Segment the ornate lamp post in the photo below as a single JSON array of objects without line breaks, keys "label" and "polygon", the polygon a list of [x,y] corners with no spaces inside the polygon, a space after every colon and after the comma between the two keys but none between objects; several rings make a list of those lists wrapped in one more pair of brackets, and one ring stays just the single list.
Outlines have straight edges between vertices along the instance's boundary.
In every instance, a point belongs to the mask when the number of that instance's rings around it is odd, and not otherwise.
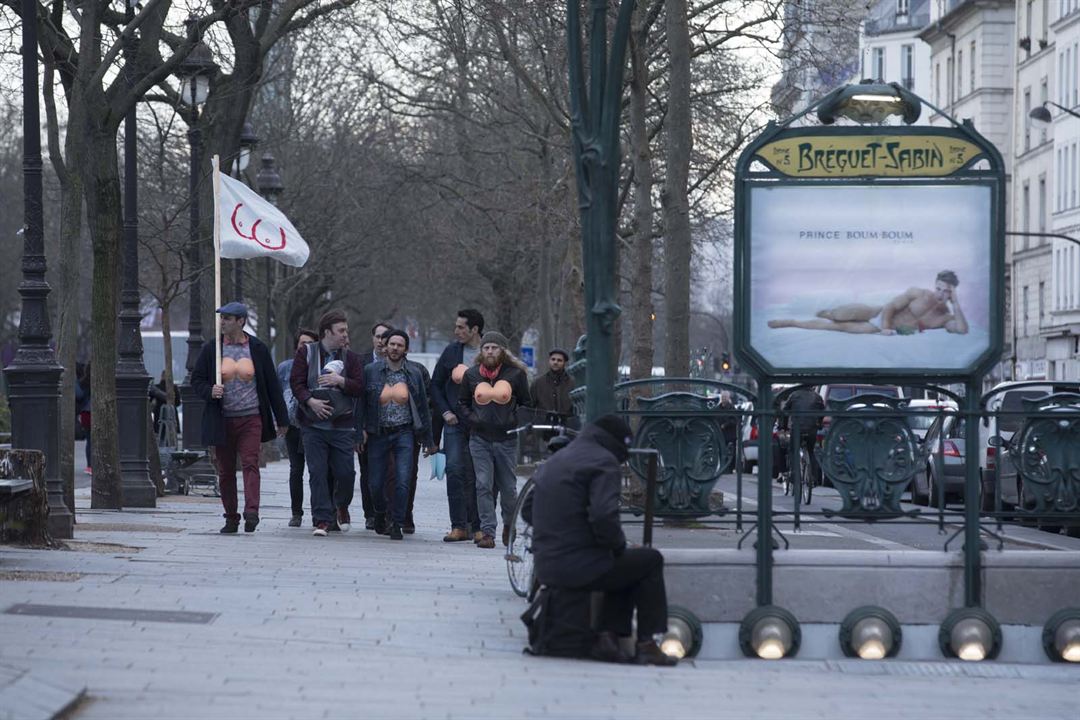
[{"label": "ornate lamp post", "polygon": [[[181,101],[190,105],[191,115],[188,134],[190,148],[190,179],[189,262],[193,273],[197,273],[202,265],[199,234],[200,218],[199,195],[201,136],[198,126],[199,106],[205,102],[209,93],[210,78],[217,70],[210,48],[201,40],[178,68],[177,74],[181,81]],[[183,429],[184,447],[188,450],[202,450],[201,423],[204,403],[191,385],[191,374],[203,344],[201,286],[199,275],[195,274],[190,284],[188,336],[187,375],[181,389],[183,411]],[[189,17],[188,24],[196,22],[196,18]]]},{"label": "ornate lamp post", "polygon": [[[241,176],[249,167],[251,155],[260,140],[255,134],[252,125],[246,121],[243,126],[239,140],[240,150],[235,165],[237,176]],[[234,272],[234,299],[243,300],[243,265],[241,260],[233,260]]]},{"label": "ornate lamp post", "polygon": [[[280,175],[276,167],[276,161],[272,154],[268,152],[263,154],[261,162],[261,167],[256,177],[257,190],[267,201],[276,206],[279,197],[284,190],[284,186]],[[272,340],[270,333],[271,300],[270,296],[277,264],[269,258],[265,258],[265,288],[263,310],[265,317],[260,316],[260,323],[265,322],[265,338],[268,343]]]},{"label": "ornate lamp post", "polygon": [[[134,104],[125,117],[124,160],[123,283],[119,316],[118,361],[115,372],[119,428],[119,446],[123,505],[129,507],[156,507],[156,490],[149,476],[147,424],[149,376],[143,362],[143,347],[140,329],[141,316],[138,283],[138,245],[136,112]],[[130,89],[136,82],[136,59],[138,40],[133,37],[126,41],[124,47],[126,80]],[[134,18],[136,0],[126,0],[126,19],[129,24]]]},{"label": "ornate lamp post", "polygon": [[614,338],[615,324],[621,312],[617,303],[615,274],[618,177],[621,156],[620,143],[621,93],[626,51],[635,0],[621,0],[609,54],[607,47],[607,0],[589,0],[591,22],[587,87],[585,74],[579,1],[567,0],[568,57],[573,146],[582,230],[588,360],[586,367],[586,419],[592,420],[615,410],[616,352]]},{"label": "ornate lamp post", "polygon": [[39,95],[37,67],[37,0],[22,0],[23,137],[24,211],[22,278],[19,287],[21,302],[18,349],[12,362],[5,370],[12,421],[12,447],[43,451],[46,459],[45,476],[49,508],[48,529],[53,538],[72,538],[74,515],[64,502],[59,459],[60,376],[63,371],[50,344],[51,330],[47,301],[50,289],[45,279],[46,261],[44,254]]}]

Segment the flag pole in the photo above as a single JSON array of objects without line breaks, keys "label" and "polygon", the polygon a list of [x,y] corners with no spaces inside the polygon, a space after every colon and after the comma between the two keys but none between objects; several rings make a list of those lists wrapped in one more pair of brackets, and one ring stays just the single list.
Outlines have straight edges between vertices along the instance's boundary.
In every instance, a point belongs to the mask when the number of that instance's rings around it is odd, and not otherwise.
[{"label": "flag pole", "polygon": [[222,355],[221,340],[220,316],[216,311],[221,305],[221,265],[220,208],[221,186],[219,162],[219,155],[214,155],[212,161],[213,168],[214,220],[213,234],[214,244],[214,270],[215,280],[214,285],[215,299],[215,332],[214,339],[216,351],[215,360],[215,384],[221,385],[221,374]]}]

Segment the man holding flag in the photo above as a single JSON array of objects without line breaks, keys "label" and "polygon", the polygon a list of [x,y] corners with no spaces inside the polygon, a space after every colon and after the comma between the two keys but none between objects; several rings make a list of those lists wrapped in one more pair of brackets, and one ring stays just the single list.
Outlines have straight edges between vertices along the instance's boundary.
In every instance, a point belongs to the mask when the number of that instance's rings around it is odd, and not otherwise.
[{"label": "man holding flag", "polygon": [[231,302],[217,309],[222,332],[216,342],[204,345],[191,374],[191,385],[205,402],[202,421],[202,443],[214,448],[225,521],[220,533],[231,534],[238,532],[239,521],[236,473],[236,461],[239,456],[244,482],[244,532],[253,532],[259,522],[260,477],[259,462],[260,444],[286,432],[289,424],[287,408],[269,349],[255,337],[243,331],[249,309],[241,302]]},{"label": "man holding flag", "polygon": [[[270,257],[297,268],[305,264],[311,251],[284,214],[241,182],[220,174],[219,157],[213,156],[214,199],[215,285],[216,322],[215,342],[204,345],[192,370],[191,384],[205,402],[201,432],[203,444],[215,448],[220,489],[226,522],[219,532],[226,534],[237,533],[240,520],[235,473],[238,454],[243,472],[245,501],[244,512],[245,532],[253,532],[259,522],[260,473],[258,464],[260,444],[286,432],[289,425],[288,411],[270,351],[265,344],[244,330],[249,314],[248,307],[239,301],[221,305],[221,258],[240,259]],[[269,322],[269,308],[263,308],[264,321]]]}]

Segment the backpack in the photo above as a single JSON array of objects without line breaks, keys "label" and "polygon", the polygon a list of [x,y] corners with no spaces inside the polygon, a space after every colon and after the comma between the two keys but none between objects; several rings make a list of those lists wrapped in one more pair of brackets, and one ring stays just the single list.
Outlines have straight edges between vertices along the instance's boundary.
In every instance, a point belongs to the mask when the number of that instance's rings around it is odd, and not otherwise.
[{"label": "backpack", "polygon": [[591,626],[591,593],[586,590],[571,590],[542,586],[521,618],[527,629],[528,647],[524,650],[527,654],[563,657],[588,657],[596,639],[596,635]]}]

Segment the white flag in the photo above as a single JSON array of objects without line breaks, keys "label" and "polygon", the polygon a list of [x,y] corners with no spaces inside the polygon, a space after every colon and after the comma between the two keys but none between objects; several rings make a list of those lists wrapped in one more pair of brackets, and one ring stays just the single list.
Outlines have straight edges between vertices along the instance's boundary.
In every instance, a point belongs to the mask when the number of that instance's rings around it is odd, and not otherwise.
[{"label": "white flag", "polygon": [[283,213],[241,182],[218,172],[220,183],[217,200],[219,213],[220,257],[231,259],[248,259],[258,257],[271,257],[287,265],[301,268],[306,262],[310,253],[309,247]]}]

